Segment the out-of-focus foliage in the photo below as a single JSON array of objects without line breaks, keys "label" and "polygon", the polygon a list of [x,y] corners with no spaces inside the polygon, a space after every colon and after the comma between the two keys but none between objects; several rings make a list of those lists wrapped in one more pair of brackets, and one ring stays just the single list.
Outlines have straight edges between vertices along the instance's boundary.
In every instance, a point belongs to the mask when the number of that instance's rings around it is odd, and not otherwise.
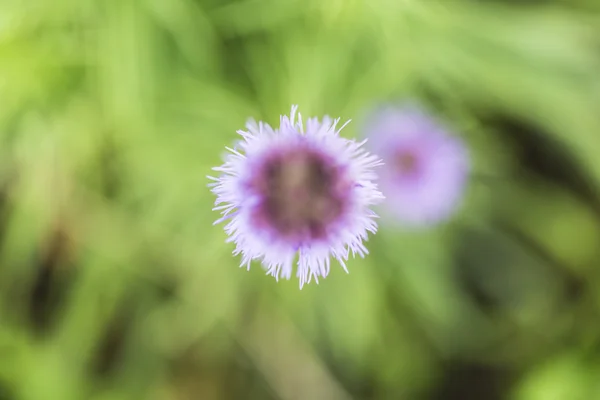
[{"label": "out-of-focus foliage", "polygon": [[[0,398],[25,400],[214,399],[499,399],[533,400],[600,399],[600,196],[600,9],[597,1],[322,0],[3,0],[0,4]],[[463,207],[451,223],[424,232],[395,232],[381,220],[382,231],[369,241],[370,257],[349,262],[350,275],[335,267],[328,279],[299,291],[295,280],[277,283],[256,265],[248,272],[239,269],[220,226],[213,227],[212,197],[205,178],[249,116],[275,123],[296,102],[304,114],[353,118],[344,134],[357,137],[364,113],[377,103],[408,99],[422,103],[468,142],[473,159],[473,174]]]}]

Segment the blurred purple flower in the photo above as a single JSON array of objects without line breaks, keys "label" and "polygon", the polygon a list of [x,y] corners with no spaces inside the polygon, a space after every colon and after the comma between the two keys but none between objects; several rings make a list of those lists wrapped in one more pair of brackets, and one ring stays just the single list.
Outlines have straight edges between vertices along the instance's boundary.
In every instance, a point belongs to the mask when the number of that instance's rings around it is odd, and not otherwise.
[{"label": "blurred purple flower", "polygon": [[338,119],[333,121],[326,115],[321,122],[316,118],[307,119],[306,132],[300,114],[296,117],[297,106],[293,106],[290,116],[281,116],[279,129],[273,129],[267,123],[248,121],[247,131],[238,131],[242,138],[225,158],[225,163],[214,170],[222,174],[218,177],[208,177],[214,181],[210,186],[217,197],[214,210],[219,210],[223,215],[215,224],[228,220],[225,230],[229,237],[228,242],[235,242],[234,255],[242,254],[241,264],[249,269],[252,260],[259,260],[269,275],[290,279],[295,259],[298,254],[296,275],[299,279],[300,287],[314,279],[328,276],[331,256],[348,272],[345,265],[350,253],[364,257],[368,252],[363,243],[370,232],[376,233],[375,213],[369,207],[381,201],[382,195],[377,189],[373,167],[380,165],[380,160],[362,149],[363,144],[339,136]]},{"label": "blurred purple flower", "polygon": [[386,214],[404,226],[411,227],[429,226],[447,219],[456,209],[464,192],[469,171],[469,157],[465,144],[457,137],[451,135],[440,125],[418,108],[412,106],[398,107],[387,106],[373,113],[365,126],[365,135],[369,140],[368,145],[370,150],[382,157],[384,164],[380,171],[380,187],[386,198],[383,207]]}]

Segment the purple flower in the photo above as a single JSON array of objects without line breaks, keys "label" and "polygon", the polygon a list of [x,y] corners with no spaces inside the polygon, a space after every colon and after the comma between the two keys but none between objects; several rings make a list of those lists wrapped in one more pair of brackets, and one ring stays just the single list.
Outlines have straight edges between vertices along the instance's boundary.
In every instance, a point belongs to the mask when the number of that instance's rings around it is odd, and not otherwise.
[{"label": "purple flower", "polygon": [[214,210],[219,210],[223,215],[215,224],[228,220],[225,230],[229,237],[228,242],[235,242],[234,255],[242,254],[241,264],[249,269],[252,260],[259,260],[269,275],[289,279],[296,260],[300,289],[306,283],[328,275],[330,267],[330,257],[336,258],[347,273],[345,263],[350,253],[364,257],[368,252],[362,241],[367,241],[368,232],[376,233],[376,215],[369,207],[381,201],[382,195],[377,189],[373,167],[380,165],[380,160],[362,149],[362,144],[339,136],[338,119],[333,121],[326,115],[321,122],[316,118],[308,119],[305,128],[299,113],[296,118],[297,106],[293,106],[290,116],[281,116],[279,129],[274,129],[264,122],[247,122],[247,131],[238,131],[242,138],[225,158],[225,163],[214,170],[222,174],[210,185],[217,197]]},{"label": "purple flower", "polygon": [[365,133],[369,140],[369,149],[383,158],[384,166],[380,172],[380,187],[386,198],[383,207],[387,215],[406,227],[428,226],[446,220],[457,207],[465,189],[469,168],[469,157],[464,143],[458,138],[451,135],[430,117],[415,107],[406,107],[402,108],[386,107],[374,113],[366,125]]}]

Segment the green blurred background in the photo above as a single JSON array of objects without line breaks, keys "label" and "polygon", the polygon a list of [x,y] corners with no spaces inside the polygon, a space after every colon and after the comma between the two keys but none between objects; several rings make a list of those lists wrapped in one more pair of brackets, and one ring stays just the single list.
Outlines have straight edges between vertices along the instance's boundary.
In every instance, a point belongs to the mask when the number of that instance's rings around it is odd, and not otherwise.
[{"label": "green blurred background", "polygon": [[[600,3],[596,0],[429,0],[1,0],[0,5],[0,391],[1,400],[373,399],[600,400]],[[211,226],[216,217],[206,177],[249,116],[274,123],[296,103],[303,114],[354,119],[343,134],[358,137],[364,113],[376,103],[406,100],[418,101],[468,143],[473,159],[472,177],[461,208],[451,221],[428,231],[396,232],[381,220],[381,231],[368,242],[371,255],[348,263],[350,275],[335,266],[327,279],[299,290],[297,279],[277,283],[255,264],[250,272],[240,269],[221,226]]]}]

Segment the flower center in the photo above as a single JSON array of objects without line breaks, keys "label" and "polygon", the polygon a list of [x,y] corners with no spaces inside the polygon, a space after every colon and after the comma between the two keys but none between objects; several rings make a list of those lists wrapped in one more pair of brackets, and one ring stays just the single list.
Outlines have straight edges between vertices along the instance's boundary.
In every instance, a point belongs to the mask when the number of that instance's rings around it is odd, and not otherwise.
[{"label": "flower center", "polygon": [[338,168],[324,156],[315,151],[303,149],[279,155],[268,160],[264,165],[259,181],[258,189],[262,199],[260,207],[261,218],[280,234],[301,242],[324,237],[327,233],[328,225],[343,213],[344,197],[347,193]]},{"label": "flower center", "polygon": [[404,175],[408,175],[415,174],[419,167],[419,161],[417,155],[412,151],[405,150],[400,152],[396,155],[394,159],[394,163],[399,172]]}]

